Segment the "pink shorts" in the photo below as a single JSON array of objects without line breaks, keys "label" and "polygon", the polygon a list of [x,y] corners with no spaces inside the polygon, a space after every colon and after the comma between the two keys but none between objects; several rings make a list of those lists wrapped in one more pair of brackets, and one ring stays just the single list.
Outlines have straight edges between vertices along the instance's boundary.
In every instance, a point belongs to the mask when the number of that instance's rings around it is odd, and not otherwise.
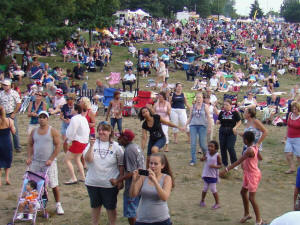
[{"label": "pink shorts", "polygon": [[244,172],[243,181],[243,188],[248,189],[249,192],[256,192],[261,179],[261,173],[255,174],[256,175],[252,174],[245,174]]}]

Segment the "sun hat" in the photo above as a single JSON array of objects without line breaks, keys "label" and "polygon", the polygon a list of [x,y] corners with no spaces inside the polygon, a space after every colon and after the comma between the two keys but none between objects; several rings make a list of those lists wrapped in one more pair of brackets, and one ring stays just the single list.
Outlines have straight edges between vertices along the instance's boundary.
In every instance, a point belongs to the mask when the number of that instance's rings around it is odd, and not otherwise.
[{"label": "sun hat", "polygon": [[2,82],[3,85],[10,86],[11,84],[11,80],[9,79],[4,79]]}]

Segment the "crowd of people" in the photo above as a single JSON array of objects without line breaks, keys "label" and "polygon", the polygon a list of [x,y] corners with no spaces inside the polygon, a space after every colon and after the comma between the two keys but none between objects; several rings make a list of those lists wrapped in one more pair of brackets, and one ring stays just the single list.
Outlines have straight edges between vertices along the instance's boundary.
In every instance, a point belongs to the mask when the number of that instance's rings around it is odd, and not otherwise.
[{"label": "crowd of people", "polygon": [[[57,214],[65,214],[61,204],[58,183],[57,155],[62,147],[65,152],[64,162],[68,170],[69,178],[63,184],[71,186],[80,182],[85,182],[90,200],[92,225],[99,224],[102,205],[106,209],[110,225],[115,225],[117,218],[116,208],[118,192],[125,186],[123,197],[124,205],[124,214],[130,225],[168,225],[172,224],[167,201],[175,185],[173,174],[167,158],[161,151],[172,153],[168,127],[172,127],[174,144],[178,143],[179,131],[185,133],[190,144],[190,158],[189,165],[193,167],[197,164],[197,152],[202,153],[201,160],[205,162],[202,172],[202,177],[204,184],[200,206],[206,207],[205,199],[208,189],[212,192],[215,200],[212,209],[219,209],[221,205],[217,190],[218,180],[232,169],[238,170],[240,164],[244,173],[241,193],[245,213],[239,222],[244,223],[252,218],[249,211],[249,200],[255,213],[255,224],[260,225],[264,223],[255,197],[262,175],[257,162],[263,159],[263,142],[268,134],[267,125],[285,124],[287,128],[284,150],[289,167],[285,174],[293,174],[297,170],[292,156],[296,157],[300,166],[300,90],[298,85],[292,88],[288,101],[281,101],[279,78],[288,72],[294,74],[300,75],[299,51],[300,46],[299,25],[283,23],[269,23],[264,20],[247,24],[238,21],[226,22],[206,20],[190,20],[185,24],[178,21],[159,20],[152,18],[127,21],[121,26],[109,30],[116,38],[103,37],[91,46],[79,37],[66,41],[61,53],[65,63],[75,63],[74,70],[65,70],[59,67],[52,68],[47,64],[39,62],[38,58],[25,49],[21,66],[13,57],[6,71],[0,72],[2,90],[0,94],[0,154],[0,168],[4,168],[6,176],[6,184],[10,185],[9,170],[12,164],[13,146],[16,152],[21,152],[18,134],[18,113],[24,106],[30,119],[28,129],[28,157],[26,162],[32,171],[39,171],[45,165],[49,167],[49,187],[53,190]],[[112,86],[103,79],[98,79],[92,96],[86,97],[81,94],[88,90],[87,83],[88,77],[98,70],[102,73],[104,67],[108,65],[113,58],[111,45],[122,45],[128,48],[129,56],[124,63],[124,75],[120,80],[123,89],[114,92],[102,122],[97,124],[98,111],[93,109],[93,103],[102,99],[105,89]],[[129,129],[123,129],[123,113],[125,105],[121,97],[128,84],[131,93],[138,77],[146,80],[154,75],[157,76],[146,84],[154,90],[160,89],[153,104],[147,104],[139,110],[138,116],[142,123],[142,141],[140,146],[134,142],[135,136],[140,134]],[[173,71],[182,70],[187,79],[193,81],[192,98],[183,90],[184,83],[178,82],[172,86],[168,81]],[[159,42],[165,47],[152,50],[148,48],[137,49],[134,44],[141,42]],[[235,149],[237,135],[242,136],[244,145],[242,155],[238,159]],[[247,90],[245,98],[239,102],[235,95],[219,94],[226,92],[239,92],[243,86]],[[61,122],[60,132],[55,128],[50,126],[51,115],[59,115]],[[30,81],[25,95],[21,94],[19,86],[23,85],[25,75]],[[295,192],[295,208],[299,198],[299,180],[300,174],[298,170]],[[268,96],[265,104],[259,104],[256,98],[259,94]],[[19,209],[18,219],[23,219],[23,204]],[[27,96],[27,109],[22,102],[21,96]],[[270,56],[261,56],[261,50],[270,51]],[[260,110],[263,115],[262,122],[255,116]],[[79,171],[78,177],[75,173],[72,161],[74,161]],[[286,112],[286,119],[282,119],[279,112]],[[82,86],[76,83],[76,79],[81,80]],[[239,132],[241,126],[245,126],[243,132]],[[116,123],[119,132],[114,132]],[[196,149],[198,139],[200,148]],[[13,143],[9,140],[12,133]],[[132,61],[137,61],[136,68]],[[12,48],[11,42],[7,49]],[[217,130],[214,125],[220,125]]]}]

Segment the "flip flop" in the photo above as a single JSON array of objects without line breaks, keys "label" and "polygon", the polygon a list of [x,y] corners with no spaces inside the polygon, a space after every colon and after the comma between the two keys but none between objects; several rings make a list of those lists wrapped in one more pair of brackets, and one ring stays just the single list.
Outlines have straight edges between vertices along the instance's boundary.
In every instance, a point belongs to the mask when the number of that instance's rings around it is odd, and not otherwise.
[{"label": "flip flop", "polygon": [[285,171],[285,174],[292,174],[296,171],[292,170],[289,170]]},{"label": "flip flop", "polygon": [[79,179],[79,182],[85,182],[85,179]]},{"label": "flip flop", "polygon": [[71,181],[64,182],[64,185],[73,185],[78,183],[78,181],[73,181],[69,180]]},{"label": "flip flop", "polygon": [[262,220],[258,223],[255,223],[255,225],[263,225],[263,219],[260,219]]},{"label": "flip flop", "polygon": [[249,215],[245,216],[240,220],[240,223],[244,223],[250,219],[253,218]]}]

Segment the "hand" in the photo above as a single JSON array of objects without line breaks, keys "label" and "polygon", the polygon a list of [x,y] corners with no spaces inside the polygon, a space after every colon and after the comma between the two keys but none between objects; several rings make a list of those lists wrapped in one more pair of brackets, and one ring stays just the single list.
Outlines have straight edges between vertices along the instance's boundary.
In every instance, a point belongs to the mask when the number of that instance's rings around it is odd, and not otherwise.
[{"label": "hand", "polygon": [[118,182],[117,185],[118,190],[119,190],[123,189],[124,185],[123,182]]},{"label": "hand", "polygon": [[219,175],[220,177],[224,177],[227,172],[226,170],[223,170],[219,172]]},{"label": "hand", "polygon": [[70,119],[65,119],[65,123],[70,123]]},{"label": "hand", "polygon": [[49,159],[49,160],[46,161],[45,165],[47,166],[51,166],[52,162],[53,161]]},{"label": "hand", "polygon": [[211,128],[209,126],[207,129],[207,134],[210,134],[211,132]]},{"label": "hand", "polygon": [[237,131],[236,128],[233,128],[233,134],[236,135],[237,135]]},{"label": "hand", "polygon": [[12,113],[10,116],[11,119],[14,119],[15,117],[15,113]]},{"label": "hand", "polygon": [[92,137],[90,139],[90,146],[93,146],[95,142],[96,139]]},{"label": "hand", "polygon": [[113,178],[109,180],[110,182],[113,186],[117,186],[118,184],[118,180]]},{"label": "hand", "polygon": [[200,158],[200,161],[205,161],[206,160],[206,156],[204,156]]},{"label": "hand", "polygon": [[210,168],[215,168],[217,167],[213,164],[209,165]]},{"label": "hand", "polygon": [[184,127],[178,127],[179,130],[183,132],[187,131],[186,130],[186,128]]},{"label": "hand", "polygon": [[32,159],[30,158],[29,157],[26,161],[26,163],[28,166],[32,163]]},{"label": "hand", "polygon": [[158,183],[155,173],[152,171],[154,170],[148,169],[149,173],[149,178],[154,184],[157,183]]},{"label": "hand", "polygon": [[139,180],[140,176],[138,172],[138,170],[134,170],[133,173],[132,177],[132,181],[135,182],[138,180]]}]

